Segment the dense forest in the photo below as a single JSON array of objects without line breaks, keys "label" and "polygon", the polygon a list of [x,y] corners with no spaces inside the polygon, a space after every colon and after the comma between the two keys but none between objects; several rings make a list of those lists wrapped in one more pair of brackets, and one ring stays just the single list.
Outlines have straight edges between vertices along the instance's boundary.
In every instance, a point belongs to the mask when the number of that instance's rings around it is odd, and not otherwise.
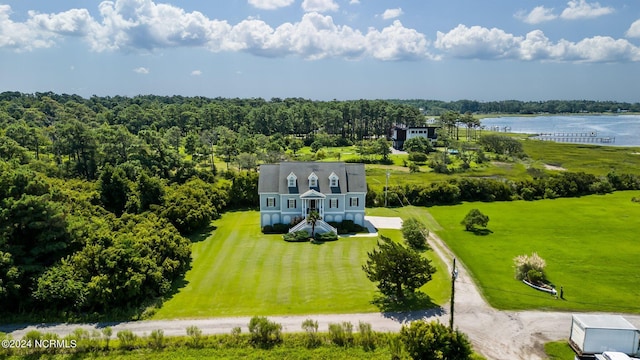
[{"label": "dense forest", "polygon": [[[5,316],[18,314],[42,319],[101,316],[127,316],[173,292],[190,263],[190,236],[206,226],[227,208],[257,205],[257,172],[228,170],[231,162],[241,168],[255,169],[257,162],[279,162],[287,149],[295,151],[305,144],[329,145],[384,135],[393,123],[422,124],[425,117],[415,108],[383,101],[317,102],[301,99],[212,99],[180,96],[94,97],[87,99],[78,96],[49,93],[24,94],[15,92],[0,93],[0,310]],[[227,163],[226,169],[216,169],[216,156]]]},{"label": "dense forest", "polygon": [[[258,174],[254,171],[235,171],[229,167],[254,170],[259,162],[276,162],[285,158],[285,151],[294,154],[305,145],[316,151],[321,147],[351,145],[366,140],[384,145],[384,155],[389,147],[383,139],[394,124],[423,125],[427,120],[425,113],[435,114],[443,111],[442,124],[451,138],[456,124],[466,124],[468,129],[479,124],[469,114],[453,117],[442,109],[464,112],[486,112],[495,103],[363,100],[322,102],[300,99],[233,99],[173,96],[99,97],[84,98],[67,94],[0,92],[0,317],[11,315],[42,319],[111,316],[127,316],[175,291],[190,263],[190,239],[228,208],[256,207]],[[547,197],[545,184],[535,183],[523,186],[523,191],[492,182],[493,190],[483,189],[489,183],[448,182],[425,189],[390,189],[397,199],[410,197],[420,204],[450,203],[461,200],[476,200],[480,193],[498,199]],[[637,104],[577,102],[554,102],[556,111],[563,104],[573,111],[593,111],[583,106],[600,105],[603,112],[616,108],[638,111]],[[638,179],[611,177],[605,190],[640,187]],[[508,102],[512,107],[499,108],[505,112],[523,112],[528,103]],[[379,204],[382,195],[370,192],[367,205]],[[597,192],[602,188],[582,190],[570,194]],[[220,170],[215,159],[222,159],[226,165]],[[571,183],[583,183],[581,178],[568,178]],[[602,179],[590,178],[586,182],[599,184]]]}]

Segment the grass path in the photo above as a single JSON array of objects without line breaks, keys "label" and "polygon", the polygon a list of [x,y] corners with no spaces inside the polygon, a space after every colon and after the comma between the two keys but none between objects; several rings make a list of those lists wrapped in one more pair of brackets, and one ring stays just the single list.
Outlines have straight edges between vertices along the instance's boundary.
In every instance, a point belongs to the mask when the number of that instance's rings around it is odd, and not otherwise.
[{"label": "grass path", "polygon": [[[193,243],[192,268],[185,276],[186,285],[182,288],[157,311],[154,318],[158,319],[179,318],[194,318],[259,315],[311,314],[373,312],[380,310],[371,303],[376,291],[375,285],[367,279],[361,267],[366,261],[366,254],[376,246],[377,237],[342,238],[338,241],[317,245],[306,243],[285,243],[280,235],[265,235],[260,232],[258,211],[228,212],[213,224],[217,227],[205,240]],[[437,303],[442,304],[447,298],[448,282],[445,269],[422,289]],[[384,234],[398,241],[402,238],[399,230],[385,230]],[[436,260],[435,265],[444,269],[443,264]]]}]

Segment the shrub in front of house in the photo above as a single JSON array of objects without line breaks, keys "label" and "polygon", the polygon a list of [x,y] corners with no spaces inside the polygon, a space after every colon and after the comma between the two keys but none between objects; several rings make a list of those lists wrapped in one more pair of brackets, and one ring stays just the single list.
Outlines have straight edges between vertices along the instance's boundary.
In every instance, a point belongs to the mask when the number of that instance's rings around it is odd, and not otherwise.
[{"label": "shrub in front of house", "polygon": [[332,232],[327,232],[325,233],[316,233],[314,237],[316,241],[323,242],[334,241],[338,240],[338,235]]},{"label": "shrub in front of house", "polygon": [[308,241],[310,236],[308,232],[304,230],[300,230],[300,231],[293,232],[291,233],[287,233],[283,235],[283,239],[288,242],[304,242]]},{"label": "shrub in front of house", "polygon": [[284,234],[288,232],[290,227],[290,225],[288,224],[279,223],[271,225],[267,225],[262,228],[262,232],[265,234]]}]

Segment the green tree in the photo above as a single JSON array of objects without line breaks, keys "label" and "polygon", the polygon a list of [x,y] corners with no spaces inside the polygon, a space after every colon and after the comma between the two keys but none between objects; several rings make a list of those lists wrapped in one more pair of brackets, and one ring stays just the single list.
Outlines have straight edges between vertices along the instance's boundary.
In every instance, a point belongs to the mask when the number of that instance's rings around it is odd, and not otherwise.
[{"label": "green tree", "polygon": [[146,172],[143,171],[137,179],[136,188],[137,195],[139,202],[139,211],[143,212],[150,209],[151,205],[161,205],[164,203],[165,187],[161,179],[148,176]]},{"label": "green tree", "polygon": [[289,143],[289,150],[290,148],[295,156],[298,150],[299,151],[304,145],[303,141],[297,138],[293,138]]},{"label": "green tree", "polygon": [[377,286],[381,293],[387,296],[395,296],[398,301],[404,301],[406,294],[412,294],[419,288],[431,280],[436,270],[431,264],[431,261],[423,257],[418,253],[412,250],[392,241],[388,238],[381,236],[381,241],[378,242],[378,248],[368,253],[368,258],[363,268],[369,280],[373,282],[377,282]]},{"label": "green tree", "polygon": [[227,170],[229,169],[229,165],[237,155],[239,151],[238,146],[238,138],[237,134],[233,131],[225,127],[219,127],[217,130],[218,137],[217,148],[218,155],[222,155],[227,166]]},{"label": "green tree", "polygon": [[313,210],[309,212],[309,213],[306,220],[307,222],[308,223],[312,225],[312,230],[311,237],[314,237],[316,224],[318,221],[322,219],[318,211],[314,210]]},{"label": "green tree", "polygon": [[434,150],[430,140],[424,137],[415,137],[405,141],[403,145],[403,150],[410,153],[414,152],[426,154]]},{"label": "green tree", "polygon": [[409,218],[403,222],[401,230],[404,238],[408,246],[414,249],[419,249],[421,250],[428,249],[427,239],[429,231],[422,222],[415,218]]},{"label": "green tree", "polygon": [[192,179],[184,184],[169,188],[165,197],[165,207],[161,215],[170,220],[179,231],[184,234],[189,234],[198,229],[207,226],[211,220],[218,217],[218,209],[211,201],[215,201],[213,185],[206,183],[199,179]]},{"label": "green tree", "polygon": [[457,330],[453,330],[446,326],[436,321],[428,322],[422,320],[412,321],[409,325],[403,325],[400,331],[400,338],[407,352],[412,359],[429,360],[464,360],[472,358],[472,349],[471,344],[466,335]]},{"label": "green tree", "polygon": [[240,170],[255,170],[257,167],[258,159],[256,155],[248,153],[242,152],[244,153],[241,153],[237,156],[236,161]]},{"label": "green tree", "polygon": [[486,227],[489,221],[489,217],[481,212],[477,209],[471,209],[462,221],[461,224],[465,226],[466,231],[474,231],[478,227]]},{"label": "green tree", "polygon": [[388,141],[384,138],[381,138],[376,141],[375,146],[374,144],[376,153],[382,156],[383,161],[387,161],[391,153],[390,142]]},{"label": "green tree", "polygon": [[104,167],[104,168],[100,176],[98,187],[99,189],[101,201],[105,209],[119,216],[123,213],[132,192],[132,186],[122,167],[113,168],[110,164]]},{"label": "green tree", "polygon": [[185,152],[193,157],[197,154],[197,152],[201,149],[203,145],[202,145],[200,136],[193,132],[189,132],[185,138],[185,142],[184,149],[185,147]]}]

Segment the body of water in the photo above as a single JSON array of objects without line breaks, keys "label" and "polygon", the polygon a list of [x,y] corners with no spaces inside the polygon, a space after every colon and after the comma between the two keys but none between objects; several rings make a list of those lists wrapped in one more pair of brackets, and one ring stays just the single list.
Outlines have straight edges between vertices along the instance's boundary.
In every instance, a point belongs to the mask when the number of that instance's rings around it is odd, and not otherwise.
[{"label": "body of water", "polygon": [[569,116],[552,116],[487,118],[480,121],[486,130],[495,130],[518,133],[541,134],[586,135],[585,138],[591,137],[616,139],[610,143],[594,143],[601,145],[624,146],[640,146],[640,115],[573,115]]}]

